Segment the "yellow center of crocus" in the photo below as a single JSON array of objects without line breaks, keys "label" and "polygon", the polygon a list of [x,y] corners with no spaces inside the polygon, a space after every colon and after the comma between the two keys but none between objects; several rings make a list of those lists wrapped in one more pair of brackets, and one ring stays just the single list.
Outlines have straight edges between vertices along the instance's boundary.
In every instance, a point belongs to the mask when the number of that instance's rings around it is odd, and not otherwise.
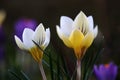
[{"label": "yellow center of crocus", "polygon": [[78,29],[74,29],[76,30],[73,30],[69,38],[70,42],[72,43],[72,47],[74,50],[75,54],[78,60],[79,59],[83,56],[80,56],[83,54],[81,50],[82,48],[81,43],[84,38],[84,36],[82,32]]},{"label": "yellow center of crocus", "polygon": [[40,62],[42,59],[43,55],[43,51],[41,50],[36,46],[36,47],[31,48],[30,51],[31,54],[34,59],[38,62]]}]

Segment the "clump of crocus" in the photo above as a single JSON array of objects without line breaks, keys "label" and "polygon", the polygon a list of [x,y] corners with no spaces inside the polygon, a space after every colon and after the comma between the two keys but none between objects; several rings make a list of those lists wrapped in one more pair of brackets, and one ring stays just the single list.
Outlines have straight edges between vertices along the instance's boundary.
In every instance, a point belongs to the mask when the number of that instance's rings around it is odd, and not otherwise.
[{"label": "clump of crocus", "polygon": [[97,36],[98,32],[98,28],[97,25],[94,29],[94,24],[92,16],[88,16],[88,17],[81,11],[75,18],[73,21],[71,18],[70,18],[66,16],[62,16],[60,20],[60,28],[58,25],[56,26],[58,35],[60,38],[64,43],[67,47],[72,48],[73,48],[77,59],[77,64],[78,68],[77,66],[78,75],[82,74],[79,72],[81,72],[80,69],[80,63],[81,63],[80,61],[84,55],[87,49],[89,48],[93,41],[96,36]]},{"label": "clump of crocus", "polygon": [[35,60],[36,61],[39,63],[40,70],[42,74],[43,78],[43,80],[46,80],[46,78],[43,70],[42,63],[43,52],[44,50],[48,45],[50,41],[50,31],[48,27],[45,31],[43,24],[42,23],[39,25],[38,26],[35,30],[36,31],[31,30],[33,29],[25,28],[22,35],[22,40],[24,41],[19,40],[21,39],[19,38],[15,35],[15,39],[16,43],[20,49],[25,50],[30,52],[32,56]]},{"label": "clump of crocus", "polygon": [[111,62],[112,63],[106,64],[102,64],[98,66],[96,65],[94,65],[94,73],[97,79],[98,80],[116,80],[117,73],[118,71],[117,72],[118,68],[116,64],[115,66],[115,64]]},{"label": "clump of crocus", "polygon": [[33,30],[35,30],[35,29],[37,25],[37,23],[35,19],[25,18],[21,18],[17,20],[16,21],[14,25],[14,30],[15,32],[14,33],[21,39],[22,39],[22,35],[24,28],[29,28]]},{"label": "clump of crocus", "polygon": [[60,26],[61,27],[57,26],[57,32],[59,36],[67,47],[73,48],[76,56],[78,58],[76,59],[81,59],[83,57],[84,53],[89,46],[90,48],[90,46],[92,43],[94,39],[97,35],[98,31],[98,28],[97,25],[94,29],[94,25],[92,16],[87,17],[82,11],[76,16],[76,17],[73,21],[71,18],[64,16],[61,17],[60,22]]}]

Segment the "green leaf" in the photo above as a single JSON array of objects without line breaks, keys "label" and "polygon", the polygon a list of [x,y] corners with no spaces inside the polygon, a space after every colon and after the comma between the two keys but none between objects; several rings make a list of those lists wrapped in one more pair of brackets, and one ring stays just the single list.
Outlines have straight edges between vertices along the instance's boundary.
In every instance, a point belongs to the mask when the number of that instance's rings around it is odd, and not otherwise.
[{"label": "green leaf", "polygon": [[8,75],[10,79],[11,80],[30,80],[26,74],[21,70],[17,68],[12,68],[14,69],[8,69]]},{"label": "green leaf", "polygon": [[82,60],[82,80],[88,80],[91,75],[93,71],[93,67],[97,60],[101,55],[104,49],[103,48],[104,37],[103,37],[100,33],[94,41],[92,45],[87,51],[85,54],[85,55]]}]

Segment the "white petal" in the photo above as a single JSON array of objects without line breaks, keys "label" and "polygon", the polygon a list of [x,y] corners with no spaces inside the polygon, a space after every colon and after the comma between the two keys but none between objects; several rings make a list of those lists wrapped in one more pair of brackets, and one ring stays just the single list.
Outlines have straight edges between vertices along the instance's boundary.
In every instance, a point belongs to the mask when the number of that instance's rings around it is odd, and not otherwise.
[{"label": "white petal", "polygon": [[25,28],[23,32],[23,36],[22,36],[23,38],[23,42],[24,44],[28,49],[34,46],[34,44],[32,40],[32,38],[34,31],[32,29],[26,28]]},{"label": "white petal", "polygon": [[82,32],[85,34],[89,31],[89,25],[88,20],[86,15],[81,11],[76,17],[73,23],[73,27],[75,28],[79,28],[81,31]]},{"label": "white petal", "polygon": [[87,20],[88,19],[89,26],[89,30],[93,30],[94,22],[93,21],[93,17],[92,16],[88,16]]},{"label": "white petal", "polygon": [[15,37],[14,35],[15,41],[17,45],[20,49],[25,50],[26,49],[22,41],[15,35]]},{"label": "white petal", "polygon": [[37,43],[39,44],[37,45],[42,45],[44,43],[45,39],[45,30],[43,24],[41,24],[43,23],[39,24],[35,31],[34,35],[33,33],[33,38],[32,39]]},{"label": "white petal", "polygon": [[96,37],[98,33],[98,26],[96,26],[93,31],[94,35],[94,37]]},{"label": "white petal", "polygon": [[66,46],[71,48],[72,47],[72,43],[70,42],[68,37],[64,35],[64,34],[59,27],[60,26],[56,26],[57,31],[58,35],[62,41],[63,41]]},{"label": "white petal", "polygon": [[70,18],[66,16],[61,16],[60,22],[60,26],[62,30],[66,36],[69,36],[72,30],[72,28],[73,20]]},{"label": "white petal", "polygon": [[48,45],[50,41],[50,29],[48,27],[46,30],[45,40],[43,44],[44,48],[45,49]]},{"label": "white petal", "polygon": [[60,38],[61,39],[62,39],[61,34],[64,34],[59,26],[57,24],[56,29],[57,33]]}]

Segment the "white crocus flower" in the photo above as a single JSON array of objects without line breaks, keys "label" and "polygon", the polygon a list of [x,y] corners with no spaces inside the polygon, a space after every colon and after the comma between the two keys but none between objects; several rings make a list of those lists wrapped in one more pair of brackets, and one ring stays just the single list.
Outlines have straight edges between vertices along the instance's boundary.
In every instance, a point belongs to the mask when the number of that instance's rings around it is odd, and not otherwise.
[{"label": "white crocus flower", "polygon": [[[43,25],[42,22],[36,29],[34,32],[32,29],[26,28],[24,29],[22,37],[23,41],[19,40],[21,39],[16,36],[17,35],[14,36],[15,38],[16,43],[20,49],[29,51],[33,57],[37,62],[40,62],[42,58],[43,54],[43,50],[47,47],[50,41],[50,31],[48,27],[46,30],[46,32]],[[42,49],[39,49],[40,48]]]},{"label": "white crocus flower", "polygon": [[58,35],[62,41],[63,41],[66,46],[74,49],[75,54],[77,58],[77,59],[81,59],[83,56],[88,47],[90,47],[90,46],[92,43],[95,37],[96,37],[98,33],[98,29],[97,25],[94,29],[94,25],[92,16],[88,16],[88,17],[81,11],[76,17],[73,21],[71,18],[70,18],[66,16],[62,16],[60,20],[60,28],[58,25],[56,26]]}]

